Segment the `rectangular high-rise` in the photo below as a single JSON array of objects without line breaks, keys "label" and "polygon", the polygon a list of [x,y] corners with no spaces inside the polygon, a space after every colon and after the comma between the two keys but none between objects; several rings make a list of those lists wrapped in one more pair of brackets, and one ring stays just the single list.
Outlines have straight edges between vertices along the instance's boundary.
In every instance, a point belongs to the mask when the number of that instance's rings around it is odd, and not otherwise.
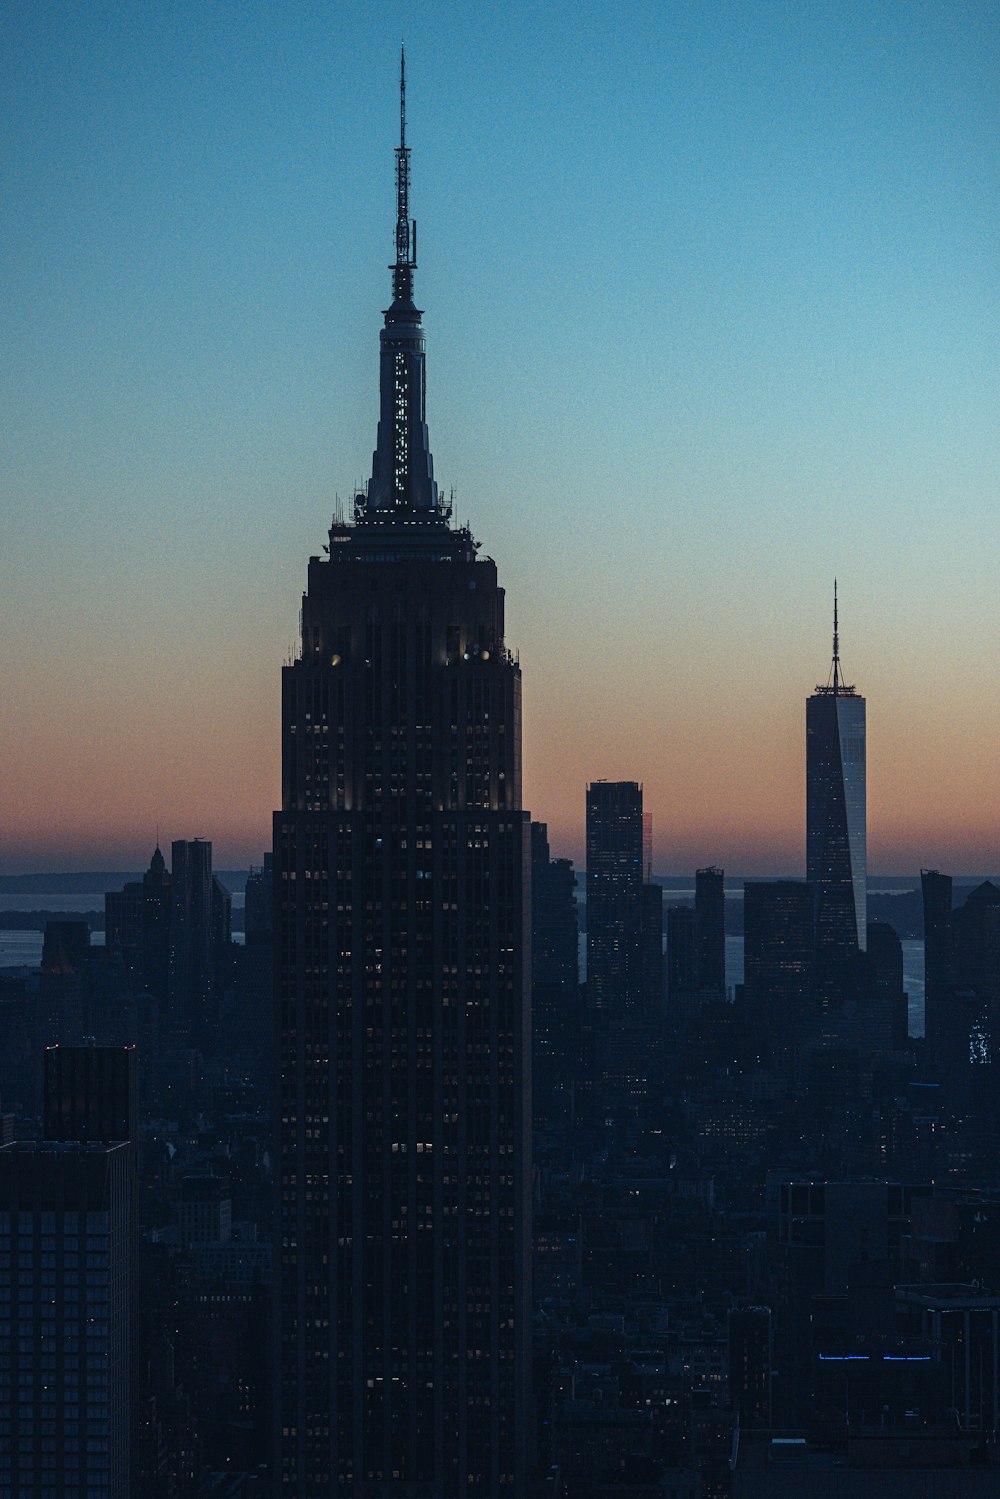
[{"label": "rectangular high-rise", "polygon": [[21,1142],[0,1148],[0,1494],[63,1499],[133,1499],[131,1472],[134,1409],[132,1383],[134,1282],[131,1228],[132,1198],[129,1144]]},{"label": "rectangular high-rise", "polygon": [[724,999],[726,990],[725,911],[724,870],[713,866],[696,871],[695,920],[697,953],[696,962],[698,988]]},{"label": "rectangular high-rise", "polygon": [[799,881],[750,881],[744,886],[744,996],[750,1012],[751,1024],[776,1069],[790,1075],[793,1065],[796,1045],[805,1024],[810,1019],[814,990],[815,949],[813,892],[808,883]]},{"label": "rectangular high-rise", "polygon": [[520,670],[504,640],[504,607],[495,566],[464,528],[456,528],[434,480],[424,417],[424,338],[413,295],[406,138],[396,152],[399,205],[392,301],[381,337],[381,412],[371,482],[355,499],[353,525],[334,521],[326,559],[310,559],[299,658],[283,673],[281,810],[274,817],[278,1234],[275,1491],[290,1498],[512,1499],[526,1492],[530,1313],[530,960],[527,952],[528,820],[521,807]]},{"label": "rectangular high-rise", "polygon": [[174,840],[171,851],[171,889],[168,1032],[176,1044],[200,1046],[213,1027],[215,1000],[213,967],[212,876],[212,845],[209,840]]},{"label": "rectangular high-rise", "polygon": [[586,842],[587,1002],[598,1023],[633,1021],[642,1018],[644,1007],[642,945],[643,886],[643,815],[642,786],[636,782],[614,782],[599,780],[588,785],[586,792]]},{"label": "rectangular high-rise", "polygon": [[532,1083],[534,1118],[550,1118],[558,1100],[565,1101],[575,1081],[581,1034],[579,989],[578,926],[574,869],[569,859],[551,859],[546,824],[531,822],[531,861]]},{"label": "rectangular high-rise", "polygon": [[135,1149],[138,1143],[137,1110],[137,1052],[134,1046],[77,1046],[55,1045],[47,1048],[44,1055],[44,1096],[43,1137],[49,1141],[106,1142],[130,1141]]},{"label": "rectangular high-rise", "polygon": [[835,594],[833,663],[830,682],[807,699],[807,878],[813,887],[816,903],[816,936],[819,955],[837,961],[866,948],[866,701],[852,686],[844,685],[840,672],[838,620]]}]

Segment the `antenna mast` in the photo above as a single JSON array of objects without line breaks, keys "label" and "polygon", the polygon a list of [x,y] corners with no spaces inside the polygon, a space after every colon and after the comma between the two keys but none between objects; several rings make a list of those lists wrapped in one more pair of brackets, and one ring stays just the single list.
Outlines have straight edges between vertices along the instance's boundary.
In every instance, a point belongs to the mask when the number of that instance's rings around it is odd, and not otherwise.
[{"label": "antenna mast", "polygon": [[834,584],[834,622],[833,645],[833,687],[834,695],[839,694],[840,679],[839,639],[838,618],[837,582],[835,577]]},{"label": "antenna mast", "polygon": [[416,265],[416,226],[409,216],[409,205],[410,152],[406,145],[405,70],[405,50],[401,44],[400,77],[400,143],[395,152],[396,159],[397,213],[395,237],[396,260],[392,267],[394,299],[404,301],[412,300],[412,272]]}]

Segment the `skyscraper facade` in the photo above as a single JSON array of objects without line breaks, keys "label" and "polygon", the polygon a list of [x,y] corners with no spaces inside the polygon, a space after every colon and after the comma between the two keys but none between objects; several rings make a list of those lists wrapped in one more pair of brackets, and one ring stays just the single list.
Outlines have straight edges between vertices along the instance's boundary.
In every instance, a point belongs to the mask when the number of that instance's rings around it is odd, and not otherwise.
[{"label": "skyscraper facade", "polygon": [[587,1002],[596,1020],[609,1023],[638,1020],[643,1010],[642,922],[644,869],[643,856],[644,837],[642,787],[638,782],[594,781],[586,789],[586,832]]},{"label": "skyscraper facade", "polygon": [[533,822],[531,826],[531,861],[532,1097],[534,1118],[550,1119],[558,1102],[566,1101],[575,1081],[581,1034],[578,946],[578,921],[573,863],[566,859],[551,859],[546,824]]},{"label": "skyscraper facade", "polygon": [[134,1310],[131,1146],[127,1144],[30,1142],[13,1143],[0,1150],[0,1321],[3,1364],[0,1385],[0,1493],[37,1496],[103,1495],[107,1499],[132,1499]]},{"label": "skyscraper facade", "polygon": [[837,607],[835,589],[833,659],[830,680],[807,699],[807,878],[813,887],[816,904],[816,938],[819,955],[836,960],[866,948],[866,700],[841,680]]},{"label": "skyscraper facade", "polygon": [[748,1024],[776,1070],[789,1077],[793,1071],[797,1043],[811,1015],[814,989],[814,895],[806,881],[748,881],[744,887],[744,998],[748,1008]]},{"label": "skyscraper facade", "polygon": [[697,951],[697,983],[701,991],[710,991],[720,998],[724,998],[726,991],[724,870],[715,867],[696,870],[695,918]]},{"label": "skyscraper facade", "polygon": [[208,840],[174,840],[171,851],[171,891],[168,1029],[172,1040],[180,1044],[199,1046],[213,1025],[215,1000],[212,954],[212,845]]},{"label": "skyscraper facade", "polygon": [[530,1298],[530,968],[525,951],[529,835],[521,802],[520,669],[504,641],[503,590],[467,528],[457,528],[435,482],[425,419],[424,333],[413,295],[416,232],[408,216],[409,157],[401,108],[393,295],[381,335],[379,426],[370,484],[355,498],[353,523],[333,522],[326,559],[310,558],[299,657],[283,674],[282,805],[274,820],[279,1236],[275,1459],[279,1493],[301,1499],[521,1495],[525,1490]]}]

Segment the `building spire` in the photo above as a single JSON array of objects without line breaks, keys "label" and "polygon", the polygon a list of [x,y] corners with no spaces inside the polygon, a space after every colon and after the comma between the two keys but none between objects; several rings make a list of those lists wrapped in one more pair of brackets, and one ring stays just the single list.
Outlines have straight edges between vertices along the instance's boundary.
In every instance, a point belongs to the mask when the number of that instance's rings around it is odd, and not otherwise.
[{"label": "building spire", "polygon": [[840,697],[852,697],[857,695],[854,685],[847,684],[844,680],[840,656],[839,636],[838,585],[835,577],[834,582],[833,639],[833,648],[831,669],[826,685],[817,685],[816,694]]},{"label": "building spire", "polygon": [[400,134],[396,154],[396,194],[395,259],[392,265],[393,302],[385,312],[385,323],[380,335],[380,415],[371,478],[366,492],[355,497],[355,519],[376,520],[447,519],[445,509],[439,505],[438,487],[434,479],[425,412],[425,357],[421,312],[413,302],[413,273],[416,266],[416,224],[409,216],[410,150],[406,143],[406,95],[405,50],[400,51]]},{"label": "building spire", "polygon": [[395,235],[396,258],[393,267],[393,294],[395,302],[412,302],[413,270],[416,266],[416,226],[409,216],[409,150],[406,144],[406,107],[405,48],[401,43],[400,68],[400,143],[395,152],[396,162],[397,215]]}]

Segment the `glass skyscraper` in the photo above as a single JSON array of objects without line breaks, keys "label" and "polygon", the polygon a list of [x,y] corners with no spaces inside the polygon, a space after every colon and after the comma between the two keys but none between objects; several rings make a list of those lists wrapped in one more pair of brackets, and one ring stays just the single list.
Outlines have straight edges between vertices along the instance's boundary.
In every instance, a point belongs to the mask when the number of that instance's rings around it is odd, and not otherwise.
[{"label": "glass skyscraper", "polygon": [[807,878],[813,887],[816,901],[816,940],[820,955],[836,959],[866,948],[866,700],[841,679],[837,607],[835,590],[833,659],[830,681],[807,699]]}]

